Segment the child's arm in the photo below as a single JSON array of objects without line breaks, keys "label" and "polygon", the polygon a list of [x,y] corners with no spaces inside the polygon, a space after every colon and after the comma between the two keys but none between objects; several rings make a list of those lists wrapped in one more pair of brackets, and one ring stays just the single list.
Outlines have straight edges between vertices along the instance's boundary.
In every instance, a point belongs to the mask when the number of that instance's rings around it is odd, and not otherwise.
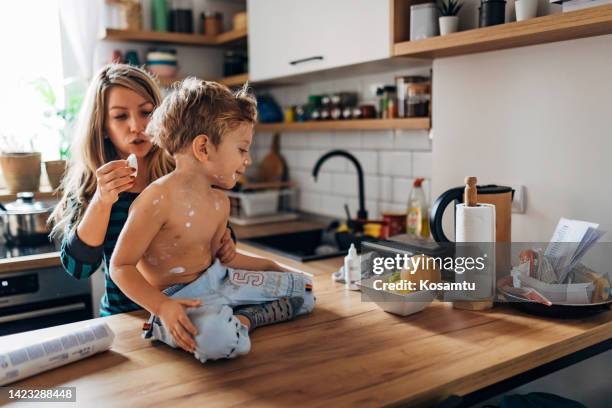
[{"label": "child's arm", "polygon": [[130,209],[128,218],[119,237],[110,264],[110,274],[112,279],[127,296],[153,314],[158,315],[172,334],[178,345],[188,351],[195,351],[195,342],[189,334],[195,336],[197,331],[185,313],[184,307],[194,307],[200,304],[199,300],[172,299],[163,294],[156,288],[151,285],[138,270],[136,266],[153,239],[167,220],[169,212],[169,194],[164,194],[163,187],[153,184],[142,192],[132,205]]},{"label": "child's arm", "polygon": [[[288,272],[288,270],[284,268],[277,263],[269,259],[249,256],[236,252],[234,257],[229,262],[225,262],[224,265],[237,269],[271,271]],[[215,233],[212,244],[212,252],[216,258],[222,242],[222,237],[225,232],[227,223],[229,218],[230,206],[229,198],[221,191],[217,190],[213,193],[218,194],[222,201],[222,207],[224,212],[222,221]]]}]

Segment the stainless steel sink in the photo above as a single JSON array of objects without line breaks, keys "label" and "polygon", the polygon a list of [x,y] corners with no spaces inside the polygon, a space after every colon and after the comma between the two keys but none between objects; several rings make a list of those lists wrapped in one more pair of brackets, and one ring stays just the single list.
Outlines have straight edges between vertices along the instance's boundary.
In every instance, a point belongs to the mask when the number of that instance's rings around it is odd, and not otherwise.
[{"label": "stainless steel sink", "polygon": [[356,236],[349,233],[337,233],[333,230],[329,230],[322,228],[311,230],[245,239],[240,241],[248,244],[301,262],[305,262],[341,256],[345,256],[351,243],[355,243],[358,249],[362,240],[367,237]]}]

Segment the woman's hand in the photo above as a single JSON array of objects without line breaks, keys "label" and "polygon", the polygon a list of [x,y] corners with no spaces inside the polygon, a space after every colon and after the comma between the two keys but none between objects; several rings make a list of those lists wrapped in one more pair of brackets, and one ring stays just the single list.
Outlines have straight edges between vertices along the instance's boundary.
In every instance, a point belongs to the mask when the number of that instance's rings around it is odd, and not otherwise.
[{"label": "woman's hand", "polygon": [[95,197],[102,203],[108,206],[112,206],[118,199],[120,193],[128,190],[133,187],[136,179],[133,175],[135,169],[129,166],[127,160],[116,160],[105,164],[96,170],[97,186]]},{"label": "woman's hand", "polygon": [[221,240],[221,246],[218,251],[217,256],[220,259],[221,263],[226,264],[232,261],[236,254],[236,248],[234,243],[231,237],[231,234],[229,228],[227,228]]},{"label": "woman's hand", "polygon": [[197,330],[188,317],[186,311],[186,307],[196,307],[201,305],[201,301],[194,299],[175,299],[169,298],[159,305],[158,315],[178,346],[191,353],[195,352],[196,346],[194,338],[197,334]]}]

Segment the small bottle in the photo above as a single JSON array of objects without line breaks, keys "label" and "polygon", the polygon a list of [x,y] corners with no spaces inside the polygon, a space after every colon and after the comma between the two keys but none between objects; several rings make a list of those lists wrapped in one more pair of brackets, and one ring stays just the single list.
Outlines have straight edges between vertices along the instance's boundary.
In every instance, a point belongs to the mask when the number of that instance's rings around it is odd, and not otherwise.
[{"label": "small bottle", "polygon": [[416,178],[413,183],[413,187],[408,200],[407,217],[407,233],[425,238],[429,238],[428,206],[424,191],[422,187],[423,178]]},{"label": "small bottle", "polygon": [[360,258],[357,254],[354,244],[351,244],[347,255],[344,259],[345,283],[345,288],[352,290],[359,290],[359,287],[355,283],[361,280]]}]

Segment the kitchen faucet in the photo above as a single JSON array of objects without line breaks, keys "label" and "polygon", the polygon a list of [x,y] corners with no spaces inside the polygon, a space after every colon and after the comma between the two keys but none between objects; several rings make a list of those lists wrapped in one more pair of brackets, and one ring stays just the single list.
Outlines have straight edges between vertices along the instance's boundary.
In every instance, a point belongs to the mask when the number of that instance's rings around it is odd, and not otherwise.
[{"label": "kitchen faucet", "polygon": [[312,173],[313,177],[316,182],[320,168],[325,161],[330,158],[336,156],[343,156],[352,162],[357,170],[358,180],[359,204],[359,209],[356,217],[359,219],[367,220],[368,213],[365,208],[364,187],[364,179],[362,167],[356,157],[344,150],[332,150],[319,158],[314,167]]}]

